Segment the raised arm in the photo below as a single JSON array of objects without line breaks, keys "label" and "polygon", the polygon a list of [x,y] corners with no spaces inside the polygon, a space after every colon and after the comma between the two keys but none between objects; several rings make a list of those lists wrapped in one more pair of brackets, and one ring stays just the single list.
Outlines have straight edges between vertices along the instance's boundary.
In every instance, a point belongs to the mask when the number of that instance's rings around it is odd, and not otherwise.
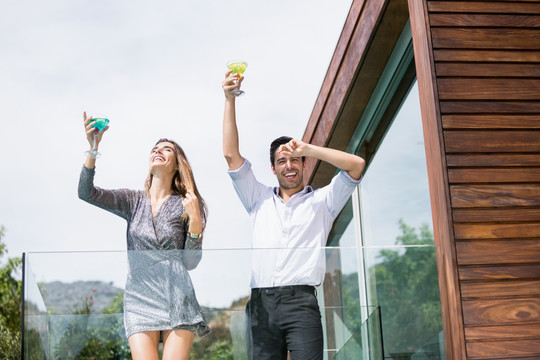
[{"label": "raised arm", "polygon": [[230,70],[226,73],[226,77],[222,84],[225,95],[225,105],[223,121],[223,154],[228,164],[229,170],[236,170],[243,164],[244,160],[239,151],[239,139],[236,121],[235,101],[236,97],[231,92],[231,91],[240,87],[243,77],[241,77],[237,74],[232,75]]},{"label": "raised arm", "polygon": [[339,150],[309,144],[297,139],[293,139],[288,143],[280,146],[277,151],[287,156],[296,157],[304,156],[316,158],[316,159],[327,162],[336,167],[347,172],[350,177],[356,180],[360,179],[360,178],[365,166],[365,160],[358,156]]}]

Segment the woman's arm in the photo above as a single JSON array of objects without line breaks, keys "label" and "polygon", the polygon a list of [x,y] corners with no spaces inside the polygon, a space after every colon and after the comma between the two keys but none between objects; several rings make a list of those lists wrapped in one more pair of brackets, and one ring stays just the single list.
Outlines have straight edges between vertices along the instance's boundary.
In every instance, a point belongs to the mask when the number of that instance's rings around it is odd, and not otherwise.
[{"label": "woman's arm", "polygon": [[204,222],[204,209],[199,204],[198,198],[189,190],[182,202],[185,211],[189,217],[186,234],[186,239],[183,252],[184,254],[183,259],[185,268],[192,271],[199,263],[202,257],[202,246]]},{"label": "woman's arm", "polygon": [[[94,186],[95,166],[96,159],[89,153],[81,170],[78,188],[78,195],[80,199],[120,216],[125,219],[129,219],[133,208],[137,198],[137,192],[132,190],[125,189],[111,190],[107,190]],[[91,127],[96,123],[91,116],[87,116],[86,111],[83,114],[86,135],[91,149],[94,141],[94,133],[95,129]],[[103,136],[103,133],[109,129],[107,125],[96,137],[96,150]]]}]

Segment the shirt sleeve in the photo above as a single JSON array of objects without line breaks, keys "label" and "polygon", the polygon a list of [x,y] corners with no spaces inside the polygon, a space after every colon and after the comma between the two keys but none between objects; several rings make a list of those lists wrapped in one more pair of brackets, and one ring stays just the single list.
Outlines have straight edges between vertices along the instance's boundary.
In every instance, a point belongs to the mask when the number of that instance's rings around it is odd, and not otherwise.
[{"label": "shirt sleeve", "polygon": [[330,184],[320,189],[324,197],[325,195],[325,201],[330,213],[334,219],[337,217],[347,202],[357,186],[362,179],[356,180],[350,177],[346,171],[341,170],[331,181]]},{"label": "shirt sleeve", "polygon": [[268,187],[257,181],[251,167],[251,163],[245,158],[241,167],[233,171],[229,170],[228,173],[232,180],[236,192],[247,212],[251,214],[256,207],[256,206],[261,194]]},{"label": "shirt sleeve", "polygon": [[90,169],[83,166],[80,176],[78,188],[78,194],[80,199],[119,216],[127,220],[131,218],[132,211],[137,200],[137,191],[125,189],[111,190],[107,190],[94,186],[95,169]]}]

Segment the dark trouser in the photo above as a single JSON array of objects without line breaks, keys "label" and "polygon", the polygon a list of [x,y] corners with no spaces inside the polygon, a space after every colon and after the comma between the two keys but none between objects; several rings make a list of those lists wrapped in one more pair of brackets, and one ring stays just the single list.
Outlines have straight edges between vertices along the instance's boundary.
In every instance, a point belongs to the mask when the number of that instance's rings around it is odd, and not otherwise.
[{"label": "dark trouser", "polygon": [[251,360],[262,360],[269,359],[274,360],[287,359],[287,351],[291,352],[291,360],[323,360],[323,336],[320,311],[315,294],[315,288],[311,286],[299,285],[295,286],[288,286],[252,289],[250,301],[247,306],[247,314],[250,319],[252,344],[248,344],[248,353]]}]

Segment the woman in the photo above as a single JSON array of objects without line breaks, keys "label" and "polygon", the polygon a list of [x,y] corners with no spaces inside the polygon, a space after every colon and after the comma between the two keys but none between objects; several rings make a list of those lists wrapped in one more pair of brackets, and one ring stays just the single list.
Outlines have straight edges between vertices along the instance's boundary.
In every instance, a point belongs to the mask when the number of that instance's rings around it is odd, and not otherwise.
[{"label": "woman", "polygon": [[[209,329],[203,317],[187,270],[193,269],[201,259],[202,235],[206,222],[207,208],[196,186],[190,165],[181,147],[171,140],[160,139],[150,153],[149,173],[145,183],[145,191],[123,189],[113,190],[104,190],[93,185],[96,159],[88,155],[83,166],[79,183],[79,198],[122,217],[127,221],[128,274],[124,298],[124,323],[133,359],[158,359],[158,346],[161,334],[163,342],[163,359],[188,359],[195,332],[202,336],[208,333]],[[94,139],[94,121],[84,112],[84,122],[88,143],[92,146]],[[96,137],[96,150],[109,126]]]}]

